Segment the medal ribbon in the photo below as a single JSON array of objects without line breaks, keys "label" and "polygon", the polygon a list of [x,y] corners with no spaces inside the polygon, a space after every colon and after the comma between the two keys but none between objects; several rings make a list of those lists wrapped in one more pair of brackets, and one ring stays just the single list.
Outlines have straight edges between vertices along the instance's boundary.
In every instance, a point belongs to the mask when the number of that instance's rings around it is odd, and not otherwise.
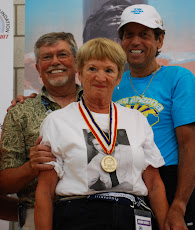
[{"label": "medal ribbon", "polygon": [[95,137],[96,138],[106,154],[112,154],[113,150],[114,150],[117,134],[117,125],[118,121],[117,110],[116,106],[114,103],[110,103],[109,114],[109,139],[106,135],[101,129],[96,122],[92,115],[90,111],[85,104],[84,101],[83,97],[82,97],[80,102],[79,103],[79,108],[80,112],[89,128]]}]

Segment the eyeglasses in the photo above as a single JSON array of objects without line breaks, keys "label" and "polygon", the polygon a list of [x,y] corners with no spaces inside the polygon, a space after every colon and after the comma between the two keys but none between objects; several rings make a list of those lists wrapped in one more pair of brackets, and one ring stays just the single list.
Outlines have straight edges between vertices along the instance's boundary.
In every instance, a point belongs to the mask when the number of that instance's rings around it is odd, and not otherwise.
[{"label": "eyeglasses", "polygon": [[40,56],[40,60],[44,62],[51,62],[53,59],[56,54],[56,56],[57,57],[59,61],[63,61],[67,59],[71,56],[72,53],[70,53],[67,51],[62,51],[58,53],[57,54],[48,53],[41,55]]}]

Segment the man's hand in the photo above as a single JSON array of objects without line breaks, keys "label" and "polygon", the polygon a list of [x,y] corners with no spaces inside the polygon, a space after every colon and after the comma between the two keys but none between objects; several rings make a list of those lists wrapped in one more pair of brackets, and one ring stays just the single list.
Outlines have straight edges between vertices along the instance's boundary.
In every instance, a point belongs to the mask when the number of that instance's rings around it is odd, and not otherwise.
[{"label": "man's hand", "polygon": [[181,210],[177,209],[173,206],[171,206],[166,217],[164,227],[165,225],[165,230],[188,230],[188,229],[185,223],[184,219],[184,215],[183,215]]},{"label": "man's hand", "polygon": [[17,98],[12,100],[11,103],[11,107],[10,105],[7,109],[7,113],[10,109],[11,108],[15,106],[17,102],[22,103],[24,103],[24,99],[25,100],[29,98],[34,98],[38,95],[35,93],[33,93],[29,96],[18,95]]},{"label": "man's hand", "polygon": [[56,157],[51,153],[51,148],[47,146],[42,145],[40,144],[42,139],[42,137],[39,137],[36,142],[34,146],[30,148],[30,163],[31,167],[37,174],[42,170],[50,170],[54,168],[54,166],[46,164],[44,164],[44,163],[52,161],[56,161]]}]

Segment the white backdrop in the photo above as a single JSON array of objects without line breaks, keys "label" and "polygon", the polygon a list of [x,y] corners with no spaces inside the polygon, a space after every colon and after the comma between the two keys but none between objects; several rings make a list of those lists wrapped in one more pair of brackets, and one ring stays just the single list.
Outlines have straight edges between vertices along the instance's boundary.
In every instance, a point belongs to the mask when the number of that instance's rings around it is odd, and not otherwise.
[{"label": "white backdrop", "polygon": [[7,107],[9,106],[11,101],[13,97],[13,0],[1,0],[0,3],[0,134],[1,132],[2,126]]},{"label": "white backdrop", "polygon": [[[0,134],[1,132],[2,126],[5,114],[6,114],[6,110],[13,96],[13,0],[1,0],[0,7]],[[9,222],[1,220],[0,221],[0,229],[3,230],[8,230],[9,228]]]}]

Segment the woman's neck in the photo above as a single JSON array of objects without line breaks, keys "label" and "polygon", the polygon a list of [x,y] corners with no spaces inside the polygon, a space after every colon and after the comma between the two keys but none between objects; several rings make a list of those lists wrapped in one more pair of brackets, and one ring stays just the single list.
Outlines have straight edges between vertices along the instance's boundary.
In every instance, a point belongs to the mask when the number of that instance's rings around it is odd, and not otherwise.
[{"label": "woman's neck", "polygon": [[107,114],[109,113],[109,109],[111,101],[112,100],[106,100],[98,99],[100,98],[93,100],[95,99],[89,99],[86,97],[84,97],[84,102],[86,106],[87,106],[90,111],[97,113]]}]

